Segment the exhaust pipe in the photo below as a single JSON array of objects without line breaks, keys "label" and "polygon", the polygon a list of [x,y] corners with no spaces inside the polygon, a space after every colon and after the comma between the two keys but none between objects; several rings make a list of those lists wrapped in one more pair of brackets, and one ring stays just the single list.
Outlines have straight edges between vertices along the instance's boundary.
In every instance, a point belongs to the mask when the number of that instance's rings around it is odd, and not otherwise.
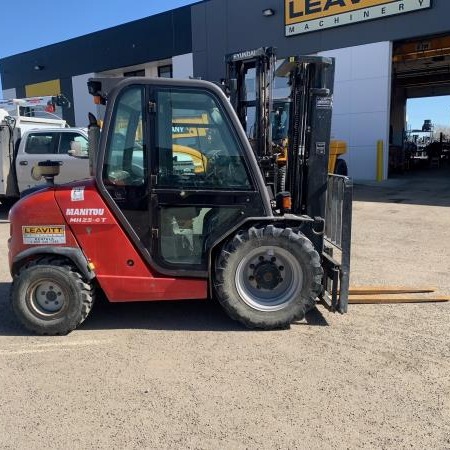
[{"label": "exhaust pipe", "polygon": [[99,147],[100,137],[100,127],[96,118],[91,112],[88,115],[89,120],[88,131],[88,145],[89,165],[90,175],[95,176],[96,167],[97,161],[97,155]]}]

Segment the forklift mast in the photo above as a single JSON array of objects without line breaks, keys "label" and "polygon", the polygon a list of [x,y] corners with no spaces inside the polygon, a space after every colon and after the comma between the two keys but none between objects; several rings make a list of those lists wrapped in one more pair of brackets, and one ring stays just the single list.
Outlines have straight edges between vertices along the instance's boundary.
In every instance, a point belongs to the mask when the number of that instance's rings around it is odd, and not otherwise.
[{"label": "forklift mast", "polygon": [[284,61],[276,71],[276,75],[280,77],[288,77],[290,88],[290,106],[286,180],[286,190],[290,192],[292,200],[292,212],[296,214],[306,214],[312,217],[325,217],[326,194],[328,175],[328,164],[330,141],[333,86],[334,82],[334,62],[330,57],[292,57]]},{"label": "forklift mast", "polygon": [[[256,156],[260,158],[271,156],[272,144],[272,135],[270,123],[270,116],[272,109],[272,88],[275,65],[275,52],[273,47],[267,47],[254,50],[228,54],[226,57],[226,78],[230,94],[230,100],[233,107],[237,113],[239,119],[244,128],[247,129],[247,108],[251,107],[255,107],[255,118],[251,135],[249,139]],[[255,69],[255,99],[249,101],[246,83],[248,71],[252,69]]]},{"label": "forklift mast", "polygon": [[[276,71],[275,67],[276,58],[274,47],[253,50],[226,55],[227,85],[230,92],[230,100],[244,129],[253,129],[249,138],[267,184],[271,189],[275,198],[280,190],[289,192],[292,200],[291,212],[295,214],[306,214],[312,217],[324,217],[325,209],[331,122],[332,99],[334,78],[334,64],[332,58],[314,57],[291,57],[284,61]],[[277,164],[280,148],[272,139],[273,83],[275,76],[287,78],[290,89],[289,102],[289,113],[287,159],[283,157],[283,164]],[[248,100],[247,84],[249,69],[255,69],[255,81],[254,100]],[[247,108],[255,106],[255,115],[254,124],[247,123]],[[282,183],[278,181],[282,176],[286,181]],[[286,169],[279,170],[285,163]]]}]

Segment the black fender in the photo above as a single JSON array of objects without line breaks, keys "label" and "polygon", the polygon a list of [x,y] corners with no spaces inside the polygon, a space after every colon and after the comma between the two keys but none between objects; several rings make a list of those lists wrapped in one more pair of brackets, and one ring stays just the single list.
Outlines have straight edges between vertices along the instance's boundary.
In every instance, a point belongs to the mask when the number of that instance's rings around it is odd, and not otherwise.
[{"label": "black fender", "polygon": [[79,248],[47,246],[41,246],[29,248],[15,255],[12,262],[11,273],[14,276],[26,262],[34,257],[48,255],[61,256],[66,258],[73,262],[85,278],[90,281],[96,277],[95,272],[89,268],[89,263],[85,255]]}]

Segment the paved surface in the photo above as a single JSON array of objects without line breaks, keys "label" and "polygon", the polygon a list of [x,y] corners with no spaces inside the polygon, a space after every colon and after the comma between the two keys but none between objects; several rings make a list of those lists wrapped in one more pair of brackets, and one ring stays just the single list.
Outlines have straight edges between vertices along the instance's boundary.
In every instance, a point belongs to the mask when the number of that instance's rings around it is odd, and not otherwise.
[{"label": "paved surface", "polygon": [[[248,332],[229,320],[215,304],[201,302],[128,305],[97,304],[92,314],[81,328],[64,337],[36,337],[24,332],[14,320],[8,302],[9,278],[6,259],[6,241],[10,226],[3,219],[0,224],[0,334],[0,449],[129,448],[281,449],[290,448],[450,448],[450,304],[394,305],[354,305],[346,316],[333,315],[319,308],[289,330],[272,332]],[[449,273],[450,227],[450,174],[440,171],[441,178],[435,177],[391,180],[380,185],[357,185],[355,192],[352,284],[434,285],[443,293],[450,295]]]}]

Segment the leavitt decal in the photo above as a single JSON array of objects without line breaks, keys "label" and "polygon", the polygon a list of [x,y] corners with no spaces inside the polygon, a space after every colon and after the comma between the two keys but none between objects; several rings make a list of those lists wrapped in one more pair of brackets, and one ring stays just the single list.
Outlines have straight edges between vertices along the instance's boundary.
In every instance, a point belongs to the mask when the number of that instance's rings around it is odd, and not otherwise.
[{"label": "leavitt decal", "polygon": [[66,243],[65,225],[40,225],[38,226],[22,226],[23,243],[29,245],[39,245],[62,244]]}]

